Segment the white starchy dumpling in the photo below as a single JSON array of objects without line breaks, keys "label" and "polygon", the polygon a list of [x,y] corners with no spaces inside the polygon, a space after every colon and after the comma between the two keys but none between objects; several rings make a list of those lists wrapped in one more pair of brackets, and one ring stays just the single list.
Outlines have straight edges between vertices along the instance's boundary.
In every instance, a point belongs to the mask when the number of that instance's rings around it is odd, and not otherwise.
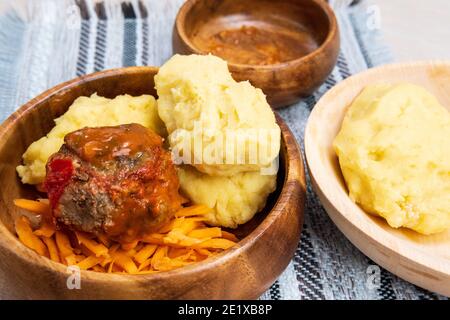
[{"label": "white starchy dumpling", "polygon": [[343,121],[342,127],[334,142],[334,148],[339,158],[339,162],[352,199],[359,204],[368,212],[384,217],[392,228],[407,227],[423,234],[433,234],[450,228],[450,114],[433,95],[423,88],[413,84],[403,83],[393,85],[379,84],[367,86],[350,106]]},{"label": "white starchy dumpling", "polygon": [[[175,55],[161,67],[155,78],[155,83],[158,94],[158,112],[168,131],[170,144],[173,150],[182,148],[184,157],[188,153],[191,157],[190,162],[200,171],[213,175],[230,176],[240,172],[257,171],[264,167],[268,167],[278,155],[280,147],[280,129],[276,122],[274,114],[266,100],[265,96],[261,90],[254,87],[248,82],[237,82],[232,78],[225,61],[212,55],[191,55],[187,56]],[[245,145],[245,148],[238,150],[232,147],[233,143],[238,147]],[[199,140],[202,144],[197,148]],[[191,147],[186,149],[186,145]]]},{"label": "white starchy dumpling", "polygon": [[256,213],[264,208],[268,195],[274,191],[276,187],[276,175],[263,175],[259,172],[252,172],[238,173],[230,177],[224,176],[211,176],[201,172],[190,166],[185,166],[178,168],[181,190],[194,204],[203,204],[213,209],[206,217],[209,224],[232,228],[236,228],[238,225],[243,224],[250,220]]},{"label": "white starchy dumpling", "polygon": [[23,183],[36,184],[42,183],[45,177],[46,171],[45,165],[48,159],[51,155],[59,150],[63,143],[66,134],[85,127],[90,127],[113,126],[122,124],[137,123],[151,129],[161,135],[165,135],[166,131],[164,125],[159,118],[154,97],[149,95],[145,95],[134,97],[127,95],[122,95],[112,99],[108,99],[95,94],[90,97],[79,97],[69,108],[67,112],[55,120],[55,127],[44,137],[32,143],[23,155],[23,165],[17,166],[17,171]]}]

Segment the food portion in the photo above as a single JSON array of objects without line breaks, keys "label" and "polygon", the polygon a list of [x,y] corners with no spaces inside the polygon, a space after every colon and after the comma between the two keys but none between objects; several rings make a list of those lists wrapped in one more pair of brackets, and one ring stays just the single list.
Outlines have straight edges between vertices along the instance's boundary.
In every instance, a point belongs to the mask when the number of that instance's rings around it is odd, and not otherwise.
[{"label": "food portion", "polygon": [[109,238],[124,243],[131,242],[155,231],[171,218],[181,207],[181,198],[178,194],[179,181],[169,152],[162,147],[163,139],[151,130],[137,124],[129,124],[113,127],[85,128],[66,135],[64,144],[58,152],[51,156],[47,164],[47,174],[44,183],[44,188],[48,195],[52,209],[54,218],[60,223],[74,230],[97,234],[104,234]]},{"label": "food portion", "polygon": [[352,200],[359,204],[367,212],[381,216],[393,227],[406,227],[423,234],[431,234],[450,229],[450,114],[436,98],[422,87],[407,83],[394,85],[373,85],[366,87],[350,106],[344,119],[341,129],[334,142],[334,147]]},{"label": "food portion", "polygon": [[60,150],[51,156],[47,163],[47,171],[43,186],[49,198],[36,201],[24,199],[16,199],[16,206],[36,214],[39,222],[35,227],[26,216],[20,216],[16,223],[16,231],[20,240],[28,247],[56,262],[77,266],[85,270],[138,274],[144,274],[170,270],[203,260],[233,246],[238,241],[235,236],[217,227],[208,227],[204,222],[211,209],[203,205],[183,207],[181,202],[187,202],[178,194],[179,182],[169,151],[163,149],[163,138],[138,123],[110,127],[84,128],[67,134]]},{"label": "food portion", "polygon": [[[280,144],[280,128],[276,123],[274,114],[261,90],[253,87],[249,82],[238,82],[234,81],[228,69],[226,61],[211,55],[204,56],[196,55],[185,56],[175,55],[161,67],[155,78],[155,83],[158,95],[158,112],[168,131],[169,135],[168,139],[172,148],[181,149],[185,159],[188,153],[191,157],[189,162],[195,166],[197,170],[210,175],[231,176],[241,172],[258,171],[262,168],[270,166],[279,154]],[[236,149],[233,145],[238,138],[247,136],[245,142],[239,143],[247,145],[241,156],[243,161],[239,162]]]},{"label": "food portion", "polygon": [[[142,240],[126,244],[119,244],[101,235],[97,236],[80,232],[75,232],[65,229],[61,229],[49,223],[43,221],[37,229],[25,215],[21,216],[16,220],[15,229],[20,241],[25,245],[39,254],[52,260],[70,266],[76,266],[83,270],[88,270],[106,273],[122,273],[142,275],[171,270],[202,261],[235,245],[238,240],[234,235],[217,227],[208,227],[204,222],[203,216],[211,210],[205,206],[189,206],[181,209],[162,227],[156,232],[145,236]],[[45,215],[51,208],[45,200],[35,201],[23,199],[17,199],[16,205],[38,215]]]},{"label": "food portion", "polygon": [[181,154],[185,166],[178,170],[182,192],[194,203],[207,205],[214,210],[206,216],[208,223],[233,228],[248,221],[264,207],[268,195],[275,190],[276,180],[276,170],[270,171],[276,163],[280,148],[280,128],[276,123],[274,114],[261,90],[253,87],[249,82],[237,82],[233,80],[224,60],[211,55],[202,56],[198,55],[183,56],[176,55],[163,65],[154,79],[158,95],[158,113],[167,127],[169,144],[175,154]]},{"label": "food portion", "polygon": [[[78,98],[64,115],[55,120],[56,125],[46,136],[31,144],[23,156],[24,164],[16,168],[23,183],[35,184],[39,192],[47,194],[43,200],[16,199],[15,205],[29,213],[16,219],[16,232],[21,242],[41,255],[67,265],[77,265],[82,269],[103,272],[142,274],[170,270],[203,260],[233,246],[238,240],[235,236],[219,227],[235,228],[248,221],[264,207],[268,196],[276,187],[277,160],[280,147],[280,130],[262,92],[246,82],[237,83],[232,78],[224,61],[213,56],[175,56],[164,65],[155,79],[159,98],[157,102],[150,96],[133,97],[125,95],[111,99],[95,96]],[[192,162],[174,163],[179,150],[184,160],[190,154],[194,158]],[[177,148],[191,142],[194,148]],[[213,162],[204,154],[213,155]],[[36,215],[30,220],[30,213]],[[164,143],[168,133],[168,143]]]},{"label": "food portion", "polygon": [[243,224],[250,220],[255,214],[264,208],[268,195],[276,190],[276,176],[272,175],[263,175],[258,172],[249,172],[239,173],[230,177],[205,175],[191,167],[186,166],[178,168],[178,175],[180,180],[181,192],[196,203],[201,203],[214,209],[205,216],[209,224],[231,228],[235,228],[239,225]]},{"label": "food portion", "polygon": [[39,184],[43,182],[46,174],[46,165],[47,161],[52,154],[58,151],[63,144],[65,135],[76,130],[86,127],[113,126],[122,124],[133,123],[138,123],[152,130],[160,135],[165,135],[165,130],[164,125],[158,117],[156,105],[154,97],[149,95],[134,97],[127,95],[122,95],[112,99],[101,97],[95,94],[90,97],[81,97],[75,100],[66,113],[55,120],[55,127],[44,137],[31,144],[23,155],[23,165],[17,166],[17,171],[23,183],[34,184]]},{"label": "food portion", "polygon": [[226,29],[221,28],[223,25],[216,26],[212,28],[208,22],[208,28],[200,28],[193,39],[194,45],[202,51],[211,53],[233,63],[252,65],[270,65],[288,62],[299,58],[305,56],[318,48],[319,44],[317,40],[314,36],[314,30],[309,30],[308,26],[302,25],[300,20],[296,20],[295,23],[284,25],[267,21],[255,21],[250,24],[236,27],[239,23],[234,23],[232,28]]}]

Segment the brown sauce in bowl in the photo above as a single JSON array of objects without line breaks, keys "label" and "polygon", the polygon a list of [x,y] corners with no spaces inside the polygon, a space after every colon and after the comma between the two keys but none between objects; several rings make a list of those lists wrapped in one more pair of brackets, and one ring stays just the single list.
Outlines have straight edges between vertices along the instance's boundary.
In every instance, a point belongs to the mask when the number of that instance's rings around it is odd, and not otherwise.
[{"label": "brown sauce in bowl", "polygon": [[255,23],[251,25],[244,25],[234,28],[219,30],[214,33],[200,30],[198,36],[194,38],[194,42],[201,50],[218,56],[232,63],[251,65],[269,65],[282,63],[297,59],[310,53],[318,48],[318,44],[311,33],[306,29],[298,28],[300,27],[292,28],[266,23]]}]

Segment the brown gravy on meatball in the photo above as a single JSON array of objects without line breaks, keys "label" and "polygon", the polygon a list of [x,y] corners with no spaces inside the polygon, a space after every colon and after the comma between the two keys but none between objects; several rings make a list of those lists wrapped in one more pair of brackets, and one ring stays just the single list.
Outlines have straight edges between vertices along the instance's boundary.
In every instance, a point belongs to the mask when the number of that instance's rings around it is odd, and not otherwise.
[{"label": "brown gravy on meatball", "polygon": [[141,239],[145,235],[155,231],[170,218],[181,206],[181,198],[178,193],[179,185],[178,178],[169,152],[162,148],[163,141],[161,137],[141,125],[131,124],[113,127],[85,128],[66,135],[64,144],[59,151],[50,158],[47,164],[47,173],[44,186],[48,194],[56,222],[74,230],[97,234],[103,233],[112,239],[125,243]]}]

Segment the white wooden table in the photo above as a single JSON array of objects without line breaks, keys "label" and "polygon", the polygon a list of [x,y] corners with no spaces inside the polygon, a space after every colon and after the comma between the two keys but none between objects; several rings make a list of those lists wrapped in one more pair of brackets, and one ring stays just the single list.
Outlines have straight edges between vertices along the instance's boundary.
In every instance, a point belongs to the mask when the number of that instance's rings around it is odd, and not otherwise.
[{"label": "white wooden table", "polygon": [[423,60],[434,59],[450,59],[450,0],[373,0],[374,5],[379,6],[381,21],[381,25],[386,41],[392,49],[394,54],[394,58],[398,61]]}]

